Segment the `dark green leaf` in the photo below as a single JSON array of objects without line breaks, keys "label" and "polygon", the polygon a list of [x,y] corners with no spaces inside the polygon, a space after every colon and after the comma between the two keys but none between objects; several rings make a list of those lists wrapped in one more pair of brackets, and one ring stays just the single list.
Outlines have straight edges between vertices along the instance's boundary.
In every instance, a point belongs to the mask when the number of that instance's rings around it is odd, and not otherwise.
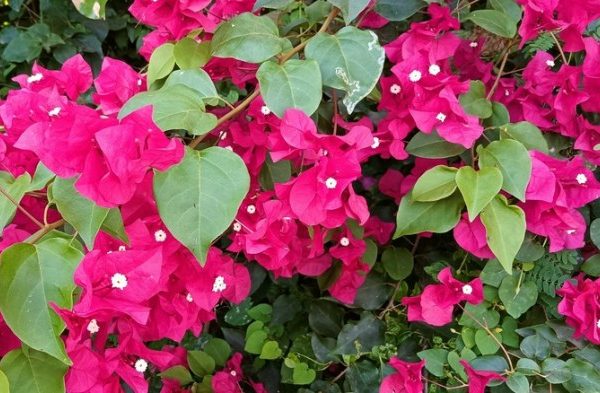
[{"label": "dark green leaf", "polygon": [[600,254],[596,254],[591,257],[584,262],[581,266],[581,271],[585,272],[588,275],[594,277],[600,277]]},{"label": "dark green leaf", "polygon": [[369,0],[328,0],[328,2],[332,4],[341,10],[345,22],[348,24],[354,20],[369,4]]},{"label": "dark green leaf", "polygon": [[463,146],[445,141],[434,131],[433,133],[427,134],[419,132],[412,138],[406,147],[407,152],[418,157],[425,158],[443,158],[452,157],[460,154],[466,150]]},{"label": "dark green leaf", "polygon": [[547,381],[552,384],[558,384],[566,382],[571,379],[572,376],[571,371],[568,367],[566,362],[562,360],[555,358],[547,358],[542,363],[542,368],[541,372],[544,376]]},{"label": "dark green leaf", "polygon": [[279,9],[283,9],[285,8],[294,2],[294,0],[257,0],[253,8],[253,13],[261,8]]},{"label": "dark green leaf", "polygon": [[383,266],[386,271],[391,278],[398,281],[403,280],[411,274],[414,266],[414,259],[410,251],[404,248],[389,247],[383,253],[381,259]]},{"label": "dark green leaf", "polygon": [[444,377],[444,366],[447,362],[448,355],[448,351],[444,349],[427,349],[417,353],[417,356],[421,359],[426,361],[425,368],[432,374],[438,377]]},{"label": "dark green leaf", "polygon": [[211,375],[215,368],[215,360],[209,355],[203,351],[189,351],[187,355],[187,359],[190,370],[196,375],[201,377],[207,375]]},{"label": "dark green leaf", "polygon": [[182,386],[189,384],[194,381],[188,369],[181,365],[177,365],[170,368],[160,373],[159,376],[166,379],[170,379],[178,381]]},{"label": "dark green leaf", "polygon": [[360,352],[368,352],[375,346],[383,343],[383,339],[384,327],[382,322],[374,317],[374,316],[370,314],[363,318],[356,324],[346,324],[338,335],[337,346],[334,353],[341,354],[357,354],[357,345],[360,346]]},{"label": "dark green leaf", "polygon": [[344,314],[344,310],[338,306],[328,301],[316,301],[311,304],[308,319],[310,327],[313,331],[320,335],[328,337],[335,337],[340,331],[342,327]]},{"label": "dark green leaf", "polygon": [[467,113],[478,117],[484,119],[492,116],[492,104],[486,97],[485,85],[480,81],[475,80],[470,82],[470,88],[468,92],[459,97],[460,104]]},{"label": "dark green leaf", "polygon": [[359,393],[376,392],[379,385],[379,371],[377,367],[373,365],[370,361],[362,360],[351,365],[348,370],[347,377],[346,377],[353,391]]},{"label": "dark green leaf", "polygon": [[536,358],[540,360],[547,358],[550,354],[550,343],[545,338],[538,334],[533,334],[535,335],[528,336],[523,339],[521,343],[520,348],[524,355],[529,358]]},{"label": "dark green leaf", "polygon": [[218,366],[223,366],[229,358],[232,351],[230,345],[225,340],[217,338],[211,338],[206,344],[203,349],[207,354],[213,358]]},{"label": "dark green leaf", "polygon": [[428,4],[424,0],[404,0],[400,1],[396,0],[377,0],[376,11],[390,21],[401,21],[410,17]]},{"label": "dark green leaf", "polygon": [[510,38],[514,37],[517,31],[517,23],[504,13],[496,10],[477,10],[470,13],[465,19],[470,20],[479,26],[488,31],[501,37]]},{"label": "dark green leaf", "polygon": [[536,284],[530,281],[527,281],[519,283],[518,279],[512,276],[506,276],[503,280],[499,288],[498,294],[505,307],[508,314],[514,318],[518,318],[528,310],[535,305],[538,297],[538,290]]},{"label": "dark green leaf", "polygon": [[[475,341],[478,348],[482,355],[492,355],[496,353],[500,347],[500,346],[496,340],[490,336],[488,332],[482,329],[480,329],[475,332]],[[494,333],[494,337],[501,342],[502,338],[501,333]]]}]

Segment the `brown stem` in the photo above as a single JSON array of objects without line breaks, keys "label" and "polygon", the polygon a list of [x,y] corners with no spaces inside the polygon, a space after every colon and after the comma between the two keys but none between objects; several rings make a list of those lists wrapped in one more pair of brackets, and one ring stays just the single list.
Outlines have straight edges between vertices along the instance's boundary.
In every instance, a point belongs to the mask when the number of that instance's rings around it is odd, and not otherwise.
[{"label": "brown stem", "polygon": [[[260,90],[257,85],[254,92],[243,101],[236,107],[220,118],[218,120],[216,126],[218,126],[238,115],[242,111],[260,94]],[[279,59],[279,63],[282,64],[304,48],[307,44],[308,40],[306,40],[288,52],[282,55]],[[339,12],[339,9],[334,7],[317,33],[325,32],[328,28]],[[195,137],[189,145],[191,148],[195,148],[204,138],[206,134]]]},{"label": "brown stem", "polygon": [[44,224],[39,221],[31,214],[24,208],[20,206],[19,202],[14,199],[1,185],[0,188],[0,193],[5,197],[13,204],[15,205],[18,210],[19,210],[33,222],[39,227],[42,228],[44,227]]},{"label": "brown stem", "polygon": [[553,32],[549,32],[549,33],[555,42],[558,48],[562,59],[564,64],[568,64],[569,63],[566,57],[561,45],[559,41]]},{"label": "brown stem", "polygon": [[504,69],[506,65],[508,57],[510,52],[508,48],[505,54],[502,59],[502,60],[497,76],[491,89],[486,98],[488,100],[491,98],[498,86],[501,78],[503,74]]},{"label": "brown stem", "polygon": [[42,238],[48,233],[57,228],[63,225],[64,225],[65,221],[62,219],[59,220],[44,226],[39,230],[29,237],[26,241],[28,243],[33,244],[40,240]]}]

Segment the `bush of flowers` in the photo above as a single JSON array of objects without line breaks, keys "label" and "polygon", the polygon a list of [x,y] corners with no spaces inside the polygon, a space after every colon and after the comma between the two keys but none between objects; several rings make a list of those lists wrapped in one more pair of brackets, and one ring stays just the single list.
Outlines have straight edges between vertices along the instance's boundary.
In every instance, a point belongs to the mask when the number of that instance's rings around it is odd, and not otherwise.
[{"label": "bush of flowers", "polygon": [[[600,382],[600,184],[594,171],[600,162],[600,3],[596,0],[307,0],[134,0],[127,10],[145,32],[138,59],[107,54],[99,67],[79,54],[40,62],[13,78],[15,85],[0,103],[0,313],[0,393],[203,392],[397,392],[599,392]],[[75,0],[70,5],[90,27],[114,13],[106,1]],[[4,37],[38,37],[31,28],[0,34]],[[9,43],[4,50],[25,63],[31,59]],[[30,4],[10,1],[14,11]]]}]

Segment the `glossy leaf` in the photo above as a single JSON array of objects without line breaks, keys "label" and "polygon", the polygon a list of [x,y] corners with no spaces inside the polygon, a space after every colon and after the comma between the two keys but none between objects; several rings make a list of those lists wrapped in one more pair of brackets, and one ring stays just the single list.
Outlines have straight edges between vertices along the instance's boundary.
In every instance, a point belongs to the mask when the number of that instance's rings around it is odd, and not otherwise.
[{"label": "glossy leaf", "polygon": [[316,60],[320,67],[323,84],[346,92],[343,102],[348,112],[352,113],[357,104],[371,92],[376,85],[382,72],[385,58],[385,53],[378,41],[377,35],[372,32],[358,29],[352,26],[347,26],[333,35],[325,33],[320,33],[310,39],[305,49],[306,58]]},{"label": "glossy leaf", "polygon": [[229,58],[233,58],[251,63],[260,63],[280,53],[284,50],[284,40],[280,39],[278,29],[274,22],[267,16],[257,16],[250,13],[243,13],[225,22],[221,23],[214,33],[211,44],[213,56]]},{"label": "glossy leaf", "polygon": [[535,305],[538,297],[538,290],[536,284],[530,281],[519,282],[518,278],[512,276],[508,276],[503,279],[498,291],[498,295],[505,307],[508,314],[514,318],[518,318],[528,310]]},{"label": "glossy leaf", "polygon": [[376,11],[390,21],[402,21],[412,16],[427,5],[426,1],[420,0],[404,0],[400,1],[396,0],[378,0],[376,6]]},{"label": "glossy leaf", "polygon": [[151,86],[154,82],[167,76],[173,70],[175,63],[174,44],[170,43],[165,43],[154,50],[150,58],[148,66],[147,80],[148,86]]},{"label": "glossy leaf", "polygon": [[401,236],[426,232],[442,233],[447,232],[456,226],[460,218],[460,213],[464,205],[464,203],[460,195],[456,193],[448,198],[433,202],[414,202],[410,193],[402,198],[397,215],[397,227],[393,238],[397,238]]},{"label": "glossy leaf", "polygon": [[217,147],[212,147],[201,151],[187,150],[182,162],[164,172],[157,172],[154,178],[154,191],[160,215],[170,232],[194,254],[203,265],[208,249],[212,242],[226,230],[233,220],[242,201],[249,189],[249,176],[245,165],[241,158],[229,150]]},{"label": "glossy leaf", "polygon": [[5,355],[0,362],[0,368],[6,376],[10,385],[10,393],[65,393],[64,376],[67,370],[67,366],[56,359],[42,352],[36,351],[30,348],[24,347],[12,351]]},{"label": "glossy leaf", "polygon": [[512,273],[512,263],[524,240],[526,226],[524,213],[521,208],[513,205],[509,205],[505,197],[499,195],[495,197],[481,213],[481,219],[486,229],[488,242],[489,247],[507,272]]},{"label": "glossy leaf", "polygon": [[517,31],[517,23],[507,15],[502,12],[495,10],[477,10],[470,13],[466,18],[486,30],[501,37],[510,38],[514,37]]},{"label": "glossy leaf", "polygon": [[458,171],[456,175],[456,183],[464,199],[468,212],[469,220],[473,221],[479,214],[492,200],[500,191],[503,181],[502,174],[499,169],[493,167],[483,168],[479,171],[475,171],[471,166],[463,166]]},{"label": "glossy leaf", "polygon": [[0,257],[0,308],[6,322],[14,333],[25,343],[32,348],[46,353],[66,364],[70,364],[62,341],[59,336],[65,326],[61,318],[49,306],[50,302],[62,308],[70,309],[73,303],[72,294],[75,288],[73,281],[74,270],[83,256],[81,252],[70,246],[69,241],[58,238],[53,238],[34,245],[25,243],[15,244],[4,251]]},{"label": "glossy leaf", "polygon": [[491,142],[487,147],[477,149],[479,156],[479,163],[481,168],[490,167],[497,167],[502,172],[503,180],[503,184],[502,189],[514,196],[522,201],[525,201],[525,191],[531,175],[532,166],[531,159],[527,150],[524,145],[517,141],[510,139]]},{"label": "glossy leaf", "polygon": [[458,170],[455,168],[443,165],[439,165],[428,170],[420,176],[412,190],[412,197],[413,201],[424,202],[431,202],[443,199],[453,194],[457,187],[455,179]]},{"label": "glossy leaf", "polygon": [[443,158],[452,157],[460,154],[466,150],[463,146],[445,141],[435,131],[429,134],[419,132],[411,139],[406,147],[407,152],[415,156],[423,158]]},{"label": "glossy leaf", "polygon": [[317,110],[322,98],[322,88],[321,75],[318,63],[313,60],[288,60],[285,64],[281,65],[271,61],[263,63],[259,68],[256,75],[260,85],[261,94],[267,107],[281,119],[286,109],[295,108],[300,109],[310,116]]}]

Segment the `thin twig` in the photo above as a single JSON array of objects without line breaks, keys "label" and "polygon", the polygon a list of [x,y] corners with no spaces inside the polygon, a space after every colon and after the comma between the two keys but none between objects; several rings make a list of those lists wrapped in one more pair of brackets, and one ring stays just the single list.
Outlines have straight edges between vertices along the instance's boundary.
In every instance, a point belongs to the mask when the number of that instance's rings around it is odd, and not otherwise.
[{"label": "thin twig", "polygon": [[19,211],[20,211],[39,227],[44,229],[44,224],[42,223],[38,220],[24,208],[20,206],[19,202],[14,199],[1,185],[0,188],[0,193],[5,197],[13,204],[14,204]]},{"label": "thin twig", "polygon": [[502,60],[497,76],[491,89],[486,98],[488,100],[491,98],[498,86],[500,82],[500,80],[503,74],[504,69],[506,65],[507,61],[510,52],[508,49],[505,54],[502,59]]},{"label": "thin twig", "polygon": [[559,41],[553,32],[549,32],[549,33],[555,42],[558,48],[562,59],[564,64],[568,64],[569,63],[566,57],[561,45]]},{"label": "thin twig", "polygon": [[65,221],[62,219],[58,220],[53,223],[46,225],[42,228],[36,232],[25,241],[28,243],[33,244],[40,240],[42,238],[47,234],[53,230],[63,225],[64,225]]}]

